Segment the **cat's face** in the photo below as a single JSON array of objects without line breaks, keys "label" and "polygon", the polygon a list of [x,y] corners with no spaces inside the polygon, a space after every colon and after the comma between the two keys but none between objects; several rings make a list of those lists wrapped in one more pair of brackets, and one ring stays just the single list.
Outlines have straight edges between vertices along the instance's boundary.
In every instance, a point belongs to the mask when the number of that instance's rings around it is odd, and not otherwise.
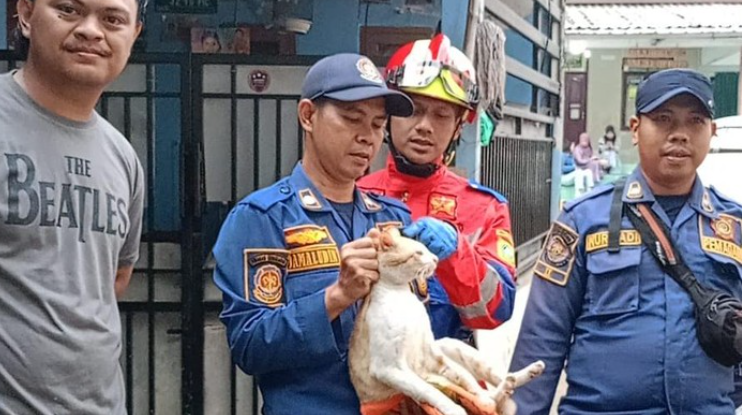
[{"label": "cat's face", "polygon": [[407,284],[416,279],[424,279],[430,277],[434,272],[437,266],[438,258],[434,255],[421,243],[412,239],[402,236],[397,228],[388,228],[381,233],[378,253],[379,269],[382,280],[395,284]]}]

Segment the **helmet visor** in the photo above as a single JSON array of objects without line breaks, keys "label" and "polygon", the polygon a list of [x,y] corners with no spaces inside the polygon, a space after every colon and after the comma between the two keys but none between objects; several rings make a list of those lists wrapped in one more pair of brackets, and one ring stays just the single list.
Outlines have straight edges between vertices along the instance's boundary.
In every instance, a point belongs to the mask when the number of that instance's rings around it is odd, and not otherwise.
[{"label": "helmet visor", "polygon": [[429,85],[438,78],[441,79],[447,94],[471,107],[476,106],[479,100],[478,90],[477,86],[468,75],[462,73],[451,66],[434,61],[426,61],[413,66],[409,65],[404,65],[389,73],[387,81],[391,84],[399,88],[423,88]]}]

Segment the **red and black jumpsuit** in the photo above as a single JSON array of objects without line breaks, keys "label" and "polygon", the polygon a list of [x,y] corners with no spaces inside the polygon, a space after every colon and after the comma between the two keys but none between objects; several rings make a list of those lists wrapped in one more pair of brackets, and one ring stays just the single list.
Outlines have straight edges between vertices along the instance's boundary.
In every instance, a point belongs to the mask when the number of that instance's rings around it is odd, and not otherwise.
[{"label": "red and black jumpsuit", "polygon": [[400,199],[410,207],[413,221],[425,215],[449,222],[457,227],[459,235],[457,252],[439,263],[435,277],[428,280],[428,287],[417,287],[423,297],[429,296],[429,307],[435,338],[446,337],[470,339],[472,329],[493,329],[510,318],[513,310],[515,294],[515,255],[507,200],[497,192],[456,175],[443,166],[429,177],[423,178],[400,173],[390,155],[385,169],[361,178],[358,184],[363,190]]}]

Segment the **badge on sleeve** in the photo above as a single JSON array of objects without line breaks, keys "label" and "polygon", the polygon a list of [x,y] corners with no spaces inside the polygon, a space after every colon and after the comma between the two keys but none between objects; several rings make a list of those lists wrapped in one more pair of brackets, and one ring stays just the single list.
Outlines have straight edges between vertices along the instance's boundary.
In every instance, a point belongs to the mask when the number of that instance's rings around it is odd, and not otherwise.
[{"label": "badge on sleeve", "polygon": [[516,264],[515,246],[511,232],[506,229],[497,229],[495,232],[497,236],[496,247],[496,253],[498,258],[505,264],[514,268]]},{"label": "badge on sleeve", "polygon": [[246,249],[244,252],[244,276],[245,296],[246,300],[263,304],[272,307],[282,306],[284,294],[283,285],[286,274],[286,270],[288,257],[288,251],[276,249]]},{"label": "badge on sleeve", "polygon": [[575,260],[575,250],[578,240],[578,235],[574,230],[559,222],[554,222],[543,249],[537,262],[534,271],[537,275],[544,279],[560,286],[566,286]]},{"label": "badge on sleeve", "polygon": [[515,263],[515,249],[511,243],[502,239],[497,242],[497,254],[500,259],[507,265],[514,268],[516,264]]}]

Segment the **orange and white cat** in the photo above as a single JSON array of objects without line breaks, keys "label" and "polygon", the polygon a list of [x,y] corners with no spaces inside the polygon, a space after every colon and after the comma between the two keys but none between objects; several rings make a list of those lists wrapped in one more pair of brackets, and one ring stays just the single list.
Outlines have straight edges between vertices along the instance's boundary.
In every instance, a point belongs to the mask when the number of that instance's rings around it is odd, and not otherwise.
[{"label": "orange and white cat", "polygon": [[[515,415],[515,403],[510,398],[515,388],[540,375],[545,365],[539,361],[516,373],[508,375],[503,382],[485,361],[479,351],[458,340],[446,338],[435,341],[425,307],[410,289],[410,281],[431,277],[437,265],[437,258],[419,242],[402,236],[396,228],[389,228],[382,233],[377,246],[380,278],[367,297],[356,320],[349,353],[351,379],[362,404],[389,400],[400,393],[421,405],[428,405],[444,415],[466,415],[466,411],[433,385],[441,377],[475,396],[480,403],[501,415]],[[493,391],[484,390],[476,380],[484,380],[495,387]]]}]

